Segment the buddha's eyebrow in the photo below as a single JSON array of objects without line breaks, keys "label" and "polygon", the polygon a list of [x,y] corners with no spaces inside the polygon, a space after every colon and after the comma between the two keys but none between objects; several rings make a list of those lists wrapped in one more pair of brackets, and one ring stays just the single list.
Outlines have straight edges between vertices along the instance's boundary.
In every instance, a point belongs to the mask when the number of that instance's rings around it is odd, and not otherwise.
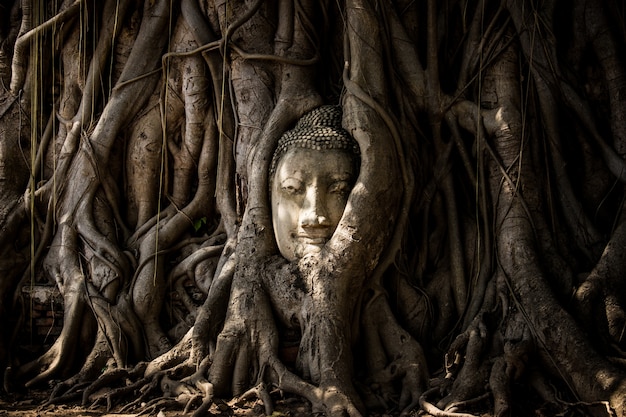
[{"label": "buddha's eyebrow", "polygon": [[294,172],[296,173],[291,173],[279,179],[281,183],[288,180],[296,180],[301,182],[303,181],[302,176],[299,172]]},{"label": "buddha's eyebrow", "polygon": [[353,175],[352,174],[348,172],[343,172],[345,173],[336,173],[331,176],[333,180],[342,181],[347,181],[351,179],[352,179]]}]

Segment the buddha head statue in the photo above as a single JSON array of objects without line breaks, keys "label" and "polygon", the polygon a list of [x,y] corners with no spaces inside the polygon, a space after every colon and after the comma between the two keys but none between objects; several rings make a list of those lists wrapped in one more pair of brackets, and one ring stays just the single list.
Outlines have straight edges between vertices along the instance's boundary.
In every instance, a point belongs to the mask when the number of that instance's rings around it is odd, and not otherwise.
[{"label": "buddha head statue", "polygon": [[319,252],[333,234],[343,214],[351,190],[358,175],[360,164],[360,155],[358,143],[341,126],[342,113],[340,107],[327,105],[317,108],[304,115],[292,130],[285,132],[279,140],[270,166],[270,189],[273,227],[279,251],[288,261],[294,261],[310,253]]}]

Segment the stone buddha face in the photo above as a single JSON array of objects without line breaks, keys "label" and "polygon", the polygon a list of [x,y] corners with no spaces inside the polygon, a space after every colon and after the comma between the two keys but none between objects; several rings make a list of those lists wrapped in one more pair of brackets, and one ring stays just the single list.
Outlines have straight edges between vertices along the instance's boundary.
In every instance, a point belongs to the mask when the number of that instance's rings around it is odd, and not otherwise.
[{"label": "stone buddha face", "polygon": [[333,150],[316,150],[300,148],[293,148],[286,152],[277,164],[271,192],[271,201],[274,232],[280,252],[287,259],[292,261],[312,252],[318,252],[332,236],[343,214],[355,177],[351,156],[345,152]]},{"label": "stone buddha face", "polygon": [[358,144],[340,126],[336,127],[305,128],[298,132],[298,127],[282,137],[272,163],[271,184],[271,201],[273,228],[279,251],[288,261],[294,261],[308,254],[320,251],[333,234],[343,214],[351,190],[358,173]]}]

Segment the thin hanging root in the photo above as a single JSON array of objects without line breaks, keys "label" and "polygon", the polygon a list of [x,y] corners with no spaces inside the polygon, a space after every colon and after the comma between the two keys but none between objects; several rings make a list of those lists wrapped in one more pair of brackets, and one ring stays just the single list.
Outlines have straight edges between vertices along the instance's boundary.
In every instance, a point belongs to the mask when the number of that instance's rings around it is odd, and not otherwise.
[{"label": "thin hanging root", "polygon": [[584,100],[580,94],[559,74],[551,71],[552,67],[549,61],[556,62],[560,61],[554,56],[555,50],[546,51],[542,42],[533,42],[529,35],[528,31],[523,30],[526,24],[524,21],[526,17],[521,11],[526,9],[518,6],[512,1],[507,7],[516,28],[524,36],[520,36],[520,44],[523,52],[530,61],[536,64],[531,66],[533,78],[543,80],[558,87],[561,97],[568,108],[576,115],[578,120],[586,130],[599,149],[599,153],[604,159],[607,167],[622,183],[626,182],[626,166],[624,160],[616,151],[603,137],[592,115],[592,110],[588,102]]}]

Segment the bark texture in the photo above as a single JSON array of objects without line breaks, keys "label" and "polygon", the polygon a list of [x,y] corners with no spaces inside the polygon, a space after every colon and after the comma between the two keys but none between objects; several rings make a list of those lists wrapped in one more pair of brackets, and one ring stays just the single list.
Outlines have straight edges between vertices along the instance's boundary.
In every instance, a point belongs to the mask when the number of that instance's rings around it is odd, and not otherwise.
[{"label": "bark texture", "polygon": [[[2,395],[54,381],[51,402],[104,403],[117,410],[151,413],[172,406],[200,417],[222,398],[257,395],[269,416],[278,390],[310,400],[314,413],[354,417],[377,412],[441,416],[586,414],[626,416],[626,285],[626,193],[626,5],[621,0],[423,0],[276,0],[86,1],[13,0],[0,2],[0,315],[0,370],[5,374]],[[360,171],[334,235],[319,252],[288,263],[279,253],[273,232],[268,169],[279,138],[310,110],[325,104],[341,105],[343,127],[357,140],[361,155]],[[36,285],[56,286],[63,299],[63,328],[53,342],[27,351],[15,346],[30,310],[23,288]]]}]

